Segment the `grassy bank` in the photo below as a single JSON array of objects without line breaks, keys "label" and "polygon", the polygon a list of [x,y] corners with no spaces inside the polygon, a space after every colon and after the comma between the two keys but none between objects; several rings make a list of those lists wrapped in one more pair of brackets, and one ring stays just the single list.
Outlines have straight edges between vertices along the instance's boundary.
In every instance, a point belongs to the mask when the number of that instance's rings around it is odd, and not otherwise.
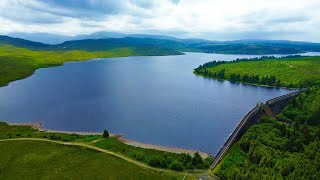
[{"label": "grassy bank", "polygon": [[111,57],[121,57],[139,55],[141,55],[137,53],[133,51],[135,50],[128,48],[123,48],[115,49],[107,51],[93,52],[88,52],[80,50],[60,51],[38,51],[21,48],[9,45],[0,45],[0,86],[3,86],[15,80],[22,79],[33,74],[36,69],[49,67],[61,65],[65,62],[70,61],[78,61],[90,59],[94,58]]},{"label": "grassy bank", "polygon": [[0,142],[0,179],[182,179],[184,175],[183,173],[165,172],[147,169],[128,162],[120,158],[96,151],[85,148],[79,147],[61,145],[48,142],[24,141],[8,141],[4,142]]},{"label": "grassy bank", "polygon": [[[281,86],[290,87],[303,87],[308,89],[296,98],[275,118],[261,117],[261,123],[251,127],[240,140],[231,147],[226,155],[212,172],[222,179],[319,179],[320,155],[319,151],[320,145],[320,87],[318,84],[320,77],[320,57],[297,57],[295,58],[267,59],[247,60],[228,63],[210,63],[198,68],[196,73],[208,77],[212,78],[214,73],[220,72],[219,79],[231,80],[241,82],[246,74],[250,77],[258,76],[260,80],[264,77],[269,77],[269,81],[277,82],[279,79]],[[270,85],[267,81],[258,83],[245,81],[246,83],[266,85]],[[276,80],[270,80],[271,77]],[[223,76],[221,71],[224,71]]]},{"label": "grassy bank", "polygon": [[58,141],[66,142],[70,142],[85,143],[91,145],[114,152],[149,165],[153,167],[161,168],[166,169],[171,169],[177,171],[182,171],[188,169],[207,169],[210,165],[213,159],[209,157],[203,160],[198,153],[190,156],[189,154],[179,154],[168,152],[150,149],[148,149],[127,145],[121,142],[114,137],[107,138],[103,138],[102,135],[82,135],[76,134],[56,133],[43,131],[39,131],[29,126],[9,125],[4,122],[0,122],[0,139],[28,138],[39,138]]},{"label": "grassy bank", "polygon": [[250,84],[265,85],[273,86],[292,87],[305,87],[310,85],[310,84],[320,80],[320,57],[298,57],[294,58],[264,58],[253,60],[243,60],[231,62],[224,62],[208,63],[201,66],[195,69],[195,73],[206,77],[225,80],[229,80],[235,82],[242,82]]}]

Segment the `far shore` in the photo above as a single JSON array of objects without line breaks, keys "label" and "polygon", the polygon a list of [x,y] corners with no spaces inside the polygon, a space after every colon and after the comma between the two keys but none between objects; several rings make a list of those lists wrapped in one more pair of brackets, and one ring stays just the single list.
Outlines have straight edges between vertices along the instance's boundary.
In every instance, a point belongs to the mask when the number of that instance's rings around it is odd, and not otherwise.
[{"label": "far shore", "polygon": [[[191,154],[191,155],[197,152],[201,155],[202,158],[206,158],[211,155],[210,153],[200,152],[200,151],[182,148],[165,146],[150,144],[135,141],[131,140],[125,139],[122,134],[114,134],[110,133],[110,136],[116,138],[120,141],[128,145],[148,149],[153,149],[163,151],[180,154],[181,153]],[[29,126],[36,130],[54,133],[72,134],[87,135],[103,135],[103,133],[101,132],[80,132],[70,131],[56,130],[44,129],[41,124],[42,123],[12,123],[6,122],[10,125],[23,126]]]}]

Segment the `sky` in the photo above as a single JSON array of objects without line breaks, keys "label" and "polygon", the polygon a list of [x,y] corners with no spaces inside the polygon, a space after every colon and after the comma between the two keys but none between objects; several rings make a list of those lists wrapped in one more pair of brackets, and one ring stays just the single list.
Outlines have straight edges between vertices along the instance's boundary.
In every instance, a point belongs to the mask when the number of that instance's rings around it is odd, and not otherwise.
[{"label": "sky", "polygon": [[215,40],[258,39],[280,39],[316,42],[320,42],[320,0],[154,0],[156,1],[148,0],[0,0],[0,34],[6,34],[14,32],[43,33],[48,33],[70,35],[88,34],[100,31],[105,31],[127,33],[137,33],[169,35],[182,38],[201,38]]}]

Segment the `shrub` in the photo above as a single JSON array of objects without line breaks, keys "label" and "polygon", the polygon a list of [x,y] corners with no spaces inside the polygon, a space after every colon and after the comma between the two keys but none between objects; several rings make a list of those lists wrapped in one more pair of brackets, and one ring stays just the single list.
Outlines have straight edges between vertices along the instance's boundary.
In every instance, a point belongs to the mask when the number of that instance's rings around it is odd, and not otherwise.
[{"label": "shrub", "polygon": [[161,167],[161,162],[162,158],[159,156],[150,156],[148,160],[148,164],[151,166],[156,167]]},{"label": "shrub", "polygon": [[185,165],[192,162],[192,157],[188,154],[186,154],[184,160],[183,160]]},{"label": "shrub", "polygon": [[205,168],[204,164],[197,164],[196,167],[198,169],[204,169]]},{"label": "shrub", "polygon": [[135,154],[135,158],[139,161],[143,161],[145,158],[144,154],[140,152],[138,152]]},{"label": "shrub", "polygon": [[196,166],[199,164],[203,164],[203,160],[199,153],[197,152],[193,154],[195,155],[194,156],[192,160],[192,163],[195,167]]},{"label": "shrub", "polygon": [[103,138],[109,138],[109,132],[105,129],[103,133]]},{"label": "shrub", "polygon": [[204,166],[205,168],[209,168],[211,165],[213,161],[213,158],[211,156],[207,157],[204,161]]},{"label": "shrub", "polygon": [[12,134],[10,133],[9,133],[6,135],[10,138],[12,138]]},{"label": "shrub", "polygon": [[61,140],[61,137],[59,136],[57,136],[53,134],[53,135],[50,136],[50,139],[53,140]]},{"label": "shrub", "polygon": [[194,169],[194,165],[190,162],[188,162],[185,166],[185,168],[190,170]]},{"label": "shrub", "polygon": [[174,160],[170,165],[170,169],[178,171],[182,171],[184,168],[182,163],[176,160]]}]

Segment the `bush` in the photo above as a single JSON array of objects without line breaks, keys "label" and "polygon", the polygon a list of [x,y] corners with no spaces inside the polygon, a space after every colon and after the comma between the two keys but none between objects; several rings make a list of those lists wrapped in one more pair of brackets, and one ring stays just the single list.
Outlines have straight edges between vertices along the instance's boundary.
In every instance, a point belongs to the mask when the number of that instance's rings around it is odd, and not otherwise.
[{"label": "bush", "polygon": [[136,159],[139,161],[143,161],[145,158],[144,154],[140,152],[136,152],[135,156],[135,160]]},{"label": "bush", "polygon": [[149,165],[155,167],[161,167],[161,162],[162,158],[159,156],[151,156],[150,158],[149,156],[148,163]]},{"label": "bush", "polygon": [[109,132],[105,129],[103,133],[103,138],[109,138]]},{"label": "bush", "polygon": [[199,153],[197,152],[193,154],[195,155],[194,156],[192,160],[192,163],[195,167],[196,166],[199,164],[203,164],[203,160]]},{"label": "bush", "polygon": [[198,169],[205,169],[205,168],[204,164],[197,164],[196,167]]},{"label": "bush", "polygon": [[50,136],[50,139],[53,140],[61,140],[61,137],[59,136],[57,136],[53,134],[53,135]]},{"label": "bush", "polygon": [[6,135],[10,138],[12,138],[12,134],[10,133],[9,133]]},{"label": "bush", "polygon": [[185,168],[190,170],[194,169],[194,165],[190,162],[188,162],[185,166]]},{"label": "bush", "polygon": [[183,160],[185,165],[189,163],[192,163],[192,157],[188,154],[186,154],[184,160]]},{"label": "bush", "polygon": [[170,169],[178,171],[182,171],[184,168],[182,163],[176,160],[174,160],[170,165]]},{"label": "bush", "polygon": [[211,156],[207,157],[204,161],[204,166],[205,168],[209,168],[211,165],[213,161],[213,158]]}]

